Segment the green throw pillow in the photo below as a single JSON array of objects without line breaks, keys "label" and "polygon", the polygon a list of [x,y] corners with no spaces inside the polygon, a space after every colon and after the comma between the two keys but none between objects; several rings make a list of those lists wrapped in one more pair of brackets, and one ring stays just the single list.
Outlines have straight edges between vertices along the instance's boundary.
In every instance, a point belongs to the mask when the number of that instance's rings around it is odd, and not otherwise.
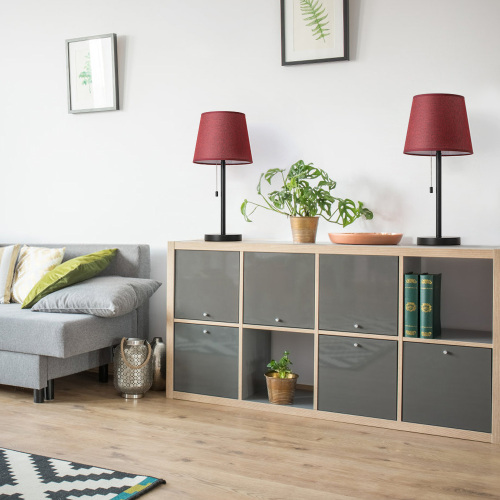
[{"label": "green throw pillow", "polygon": [[118,249],[106,249],[87,255],[78,257],[64,262],[45,274],[35,285],[31,290],[22,304],[22,308],[30,308],[41,299],[51,293],[66,287],[86,280],[95,276],[105,269],[110,263]]}]

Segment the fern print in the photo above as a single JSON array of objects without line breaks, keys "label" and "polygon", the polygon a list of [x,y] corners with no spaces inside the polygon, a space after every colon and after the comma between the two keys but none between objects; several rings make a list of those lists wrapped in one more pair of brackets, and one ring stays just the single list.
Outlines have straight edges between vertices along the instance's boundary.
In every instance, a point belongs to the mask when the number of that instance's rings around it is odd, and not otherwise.
[{"label": "fern print", "polygon": [[325,39],[330,33],[330,29],[326,27],[329,23],[328,17],[328,13],[319,0],[300,0],[300,8],[307,26],[311,26],[312,35],[317,40],[321,39],[326,43]]},{"label": "fern print", "polygon": [[88,86],[89,93],[92,93],[92,70],[90,60],[90,54],[88,54],[84,57],[86,57],[86,61],[83,70],[78,76],[81,80],[81,84],[85,86]]}]

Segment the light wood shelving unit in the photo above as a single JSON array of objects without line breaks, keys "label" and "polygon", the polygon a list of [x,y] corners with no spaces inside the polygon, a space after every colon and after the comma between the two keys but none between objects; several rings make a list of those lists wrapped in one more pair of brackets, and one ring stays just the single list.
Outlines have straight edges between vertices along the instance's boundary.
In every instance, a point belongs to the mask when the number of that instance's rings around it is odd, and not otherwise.
[{"label": "light wood shelving unit", "polygon": [[[486,247],[361,246],[322,244],[299,244],[243,241],[222,243],[198,241],[168,242],[167,280],[167,398],[181,399],[221,405],[250,408],[264,411],[357,424],[494,443],[500,443],[500,248]],[[404,383],[404,358],[405,346],[417,344],[453,346],[463,348],[491,349],[491,432],[485,432],[405,421],[403,415]],[[320,338],[330,337],[395,341],[397,348],[397,411],[394,419],[379,418],[328,411],[318,410],[319,353]],[[398,258],[397,309],[397,335],[320,329],[320,257],[324,255],[377,256],[392,256]],[[404,293],[404,273],[422,264],[431,266],[421,271],[435,272],[442,262],[454,267],[457,274],[467,264],[491,266],[491,286],[485,283],[486,303],[485,309],[491,312],[491,319],[485,318],[484,322],[492,327],[487,329],[461,328],[448,328],[445,321],[442,336],[436,339],[404,338],[404,317],[403,313]],[[244,323],[244,311],[245,255],[253,253],[314,254],[314,323],[312,328],[304,328]],[[245,331],[284,332],[291,334],[311,335],[314,357],[314,372],[312,388],[312,404],[305,408],[301,397],[303,390],[299,390],[299,402],[292,406],[271,405],[258,395],[244,398],[244,339]],[[238,383],[237,398],[220,397],[174,390],[175,336],[175,327],[182,324],[218,327],[231,327],[238,330]],[[237,321],[229,322],[175,317],[176,275],[176,255],[177,251],[239,252],[238,310]]]}]

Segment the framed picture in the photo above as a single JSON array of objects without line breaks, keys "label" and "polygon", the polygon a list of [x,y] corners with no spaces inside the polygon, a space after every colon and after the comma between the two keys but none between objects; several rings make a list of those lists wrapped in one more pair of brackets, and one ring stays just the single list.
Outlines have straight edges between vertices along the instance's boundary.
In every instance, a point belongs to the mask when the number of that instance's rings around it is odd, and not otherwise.
[{"label": "framed picture", "polygon": [[117,39],[116,34],[102,35],[66,40],[67,70],[68,100],[68,113],[78,113],[119,110],[117,63]]},{"label": "framed picture", "polygon": [[281,29],[282,51],[282,65],[288,65],[334,61],[349,60],[349,41],[348,0],[281,0]]}]

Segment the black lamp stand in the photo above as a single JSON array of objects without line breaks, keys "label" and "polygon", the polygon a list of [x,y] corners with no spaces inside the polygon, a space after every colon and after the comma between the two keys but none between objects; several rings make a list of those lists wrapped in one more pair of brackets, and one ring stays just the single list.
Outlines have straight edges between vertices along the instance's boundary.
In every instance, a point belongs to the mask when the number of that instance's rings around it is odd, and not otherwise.
[{"label": "black lamp stand", "polygon": [[461,241],[460,237],[442,237],[442,228],[441,205],[442,188],[441,183],[442,172],[441,165],[442,155],[441,151],[436,151],[436,237],[417,237],[417,245],[438,246],[445,246],[460,245]]},{"label": "black lamp stand", "polygon": [[221,234],[205,234],[205,241],[219,242],[230,241],[242,241],[242,234],[226,234],[226,173],[225,166],[226,168],[225,160],[221,160],[221,228]]}]

